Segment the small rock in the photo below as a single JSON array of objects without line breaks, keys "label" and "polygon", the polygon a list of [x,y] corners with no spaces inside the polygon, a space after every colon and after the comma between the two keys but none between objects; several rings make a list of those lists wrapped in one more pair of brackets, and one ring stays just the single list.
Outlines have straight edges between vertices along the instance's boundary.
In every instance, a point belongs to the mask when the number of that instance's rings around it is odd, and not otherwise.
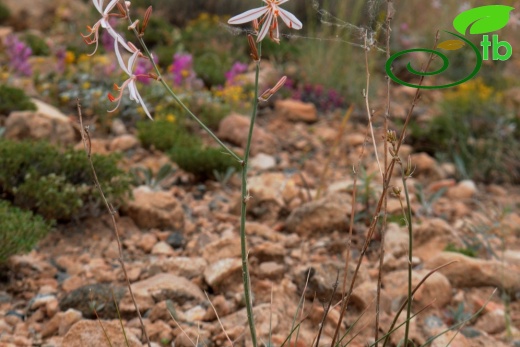
[{"label": "small rock", "polygon": [[160,320],[156,321],[145,325],[150,340],[155,341],[169,341],[173,340],[173,335],[171,326]]},{"label": "small rock", "polygon": [[424,261],[436,256],[446,248],[450,244],[458,245],[462,242],[459,237],[456,229],[455,229],[443,219],[437,218],[424,220],[420,225],[413,227],[414,254],[417,255]]},{"label": "small rock", "polygon": [[73,309],[69,309],[61,315],[60,320],[58,332],[60,336],[64,336],[70,329],[74,324],[82,319],[82,313],[79,311]]},{"label": "small rock", "polygon": [[157,238],[154,234],[150,233],[146,233],[142,235],[137,244],[137,246],[143,250],[144,252],[149,253],[151,252],[157,242]]},{"label": "small rock", "polygon": [[194,307],[185,312],[184,311],[185,319],[188,322],[199,322],[203,320],[205,316],[207,311],[206,308],[205,308],[200,305],[198,305]]},{"label": "small rock", "polygon": [[223,238],[206,245],[202,251],[202,255],[208,263],[213,263],[219,260],[229,258],[240,257],[241,253],[241,246],[239,237],[233,237],[231,238]]},{"label": "small rock", "polygon": [[84,285],[86,281],[83,277],[78,275],[74,275],[74,276],[69,277],[64,280],[61,285],[62,290],[66,292],[70,292]]},{"label": "small rock", "polygon": [[260,262],[274,261],[277,262],[282,263],[286,252],[285,248],[282,244],[278,243],[270,242],[263,242],[257,246],[253,247],[250,251],[249,257],[254,257]]},{"label": "small rock", "polygon": [[406,254],[408,250],[409,236],[406,230],[395,223],[389,223],[386,230],[385,235],[385,249],[396,258],[400,257]]},{"label": "small rock", "polygon": [[[250,118],[236,114],[231,114],[222,120],[219,125],[218,133],[221,140],[228,141],[245,149],[249,130]],[[253,137],[251,145],[251,155],[255,155],[262,152],[268,154],[272,154],[276,153],[277,149],[276,141],[275,137],[267,132],[262,128],[260,126],[256,125],[253,131]]]},{"label": "small rock", "polygon": [[156,243],[153,247],[151,254],[156,255],[163,255],[170,256],[175,254],[175,252],[171,246],[167,243],[163,241],[159,241],[161,242]]},{"label": "small rock", "polygon": [[56,264],[59,268],[64,270],[70,275],[75,275],[79,274],[83,271],[83,267],[82,264],[78,263],[76,259],[74,259],[74,257],[70,255],[64,255],[57,257],[55,260]]},{"label": "small rock", "polygon": [[126,290],[124,287],[115,287],[108,284],[94,284],[80,287],[74,290],[63,297],[60,302],[60,309],[64,311],[72,308],[81,312],[85,318],[92,319],[96,317],[92,310],[91,303],[95,303],[96,310],[99,317],[111,319],[118,317],[113,295],[117,303],[120,300]]},{"label": "small rock", "polygon": [[275,102],[275,110],[276,116],[280,118],[285,119],[292,121],[300,121],[308,123],[315,123],[318,119],[317,114],[317,110],[315,105],[311,103],[307,103],[297,100],[288,99],[284,100],[279,100]]},{"label": "small rock", "polygon": [[227,300],[224,295],[218,295],[211,299],[212,307],[208,307],[206,314],[205,320],[211,321],[217,318],[216,314],[218,314],[219,317],[224,317],[233,312],[235,308],[232,303]]},{"label": "small rock", "polygon": [[[94,154],[106,155],[110,153],[108,149],[109,141],[105,139],[94,138],[90,140],[90,144],[91,152]],[[75,145],[74,148],[76,150],[85,150],[85,146],[83,141],[81,141]]]},{"label": "small rock", "polygon": [[[127,331],[125,336],[121,329],[120,322],[116,320],[112,321],[82,320],[72,326],[72,327],[65,336],[63,340],[63,346],[72,347],[97,346],[105,346],[108,337],[111,342],[111,345],[121,347],[125,346],[134,347],[142,347],[141,343],[137,337],[128,331]],[[103,325],[103,329],[99,328],[101,323]],[[128,345],[126,342],[128,339]]]},{"label": "small rock", "polygon": [[474,182],[470,180],[464,180],[460,182],[455,186],[450,188],[449,188],[447,192],[447,196],[453,199],[468,199],[474,196],[477,192],[477,188]]},{"label": "small rock", "polygon": [[185,239],[183,233],[179,231],[174,231],[167,237],[166,242],[174,249],[182,249],[185,245]]},{"label": "small rock", "polygon": [[213,288],[217,288],[225,282],[235,281],[237,278],[241,279],[241,271],[242,267],[241,260],[236,258],[227,258],[212,263],[208,266],[204,272],[204,278],[207,284]]},{"label": "small rock", "polygon": [[353,147],[361,145],[365,142],[366,138],[365,135],[357,133],[351,133],[353,134],[348,134],[346,137],[346,142],[349,147]]},{"label": "small rock", "polygon": [[[320,301],[328,301],[333,293],[333,287],[338,279],[338,283],[342,283],[345,271],[345,265],[343,262],[330,260],[319,263],[312,263],[308,266],[300,266],[295,269],[296,277],[295,281],[299,291],[302,292],[305,287],[307,287],[305,294],[308,299],[312,300],[315,294]],[[368,279],[368,271],[365,265],[361,264],[356,283],[356,287]],[[356,264],[350,262],[347,275],[350,280],[355,270]],[[343,293],[341,284],[337,288],[334,300],[340,299]],[[347,281],[347,291],[349,284]]]},{"label": "small rock", "polygon": [[413,167],[415,168],[414,175],[417,176],[425,175],[430,179],[438,179],[443,178],[442,173],[435,159],[426,153],[422,152],[420,153],[415,153],[411,155],[411,159]]},{"label": "small rock", "polygon": [[344,194],[336,194],[317,200],[305,203],[299,207],[293,210],[287,219],[286,226],[288,231],[302,235],[312,235],[321,232],[331,232],[335,230],[345,230],[348,225],[348,215],[351,210],[351,196]]},{"label": "small rock", "polygon": [[32,301],[31,299],[31,304],[30,309],[32,310],[36,310],[42,306],[46,306],[49,302],[53,301],[57,301],[56,297],[53,295],[37,295]]},{"label": "small rock", "polygon": [[160,259],[155,262],[163,271],[190,279],[202,275],[206,267],[207,267],[207,263],[205,259],[201,257],[167,257],[169,258]]},{"label": "small rock", "polygon": [[439,272],[446,276],[454,287],[460,288],[489,286],[502,288],[510,292],[514,292],[520,290],[520,271],[514,267],[506,266],[503,262],[492,260],[483,260],[468,257],[459,253],[449,252],[443,252],[428,261],[424,265],[426,269],[433,269],[451,262],[456,261],[456,262],[439,270]]},{"label": "small rock", "polygon": [[262,278],[274,279],[278,279],[282,277],[286,271],[284,265],[277,263],[273,261],[267,261],[269,262],[265,262],[261,263],[258,269],[258,275]]},{"label": "small rock", "polygon": [[[205,300],[205,296],[199,287],[187,279],[183,277],[176,276],[171,274],[163,273],[154,276],[132,284],[132,289],[138,303],[139,309],[144,311],[152,307],[156,303],[168,299],[183,302],[194,300],[198,302]],[[135,308],[129,293],[126,293],[120,303],[120,310],[126,312],[135,312]]]},{"label": "small rock", "polygon": [[506,318],[503,310],[494,310],[479,317],[475,327],[477,329],[484,331],[489,334],[496,334],[500,333],[506,329]]},{"label": "small rock", "polygon": [[184,221],[184,214],[180,201],[175,198],[172,194],[161,191],[151,191],[148,187],[142,186],[133,190],[134,200],[128,201],[126,205],[123,209],[136,223],[140,228],[173,228],[177,229],[182,228]]},{"label": "small rock", "polygon": [[[436,272],[427,279],[415,293],[413,303],[415,307],[421,308],[429,304],[437,308],[443,308],[452,300],[452,287],[448,279],[440,273]],[[385,293],[395,301],[401,303],[403,299],[407,297],[407,292],[408,270],[401,270],[389,273],[384,276]],[[430,271],[428,270],[414,270],[412,273],[412,287],[415,288],[419,283]]]},{"label": "small rock", "polygon": [[75,143],[75,133],[71,123],[67,116],[54,107],[34,99],[32,100],[37,106],[37,111],[28,111],[12,112],[6,120],[4,137],[8,139],[13,139],[20,140],[24,139],[41,140],[47,140],[54,144],[69,145]]},{"label": "small rock", "polygon": [[125,125],[121,119],[117,118],[116,118],[112,120],[111,129],[112,133],[113,133],[118,136],[124,135],[128,134],[128,131]]},{"label": "small rock", "polygon": [[267,170],[275,167],[276,165],[276,160],[273,156],[262,153],[258,153],[257,155],[252,158],[251,158],[250,162],[249,162],[252,168],[255,168],[261,170]]},{"label": "small rock", "polygon": [[122,135],[117,137],[112,140],[109,147],[110,151],[119,152],[124,152],[135,148],[139,146],[139,140],[133,135],[125,134],[127,135]]},{"label": "small rock", "polygon": [[253,197],[248,202],[247,207],[248,211],[252,212],[257,215],[261,215],[263,210],[267,210],[267,214],[271,214],[276,217],[282,206],[284,206],[297,197],[299,193],[299,189],[294,179],[286,176],[282,173],[274,172],[266,172],[257,176],[251,177],[248,182],[249,194]]},{"label": "small rock", "polygon": [[[427,339],[436,336],[438,336],[431,342],[430,346],[435,347],[443,347],[447,346],[458,347],[468,347],[473,346],[464,335],[459,333],[456,329],[451,330],[443,323],[441,319],[434,315],[430,315],[425,317],[421,320],[424,333],[424,335]],[[425,342],[421,342],[421,346],[422,344]]]}]

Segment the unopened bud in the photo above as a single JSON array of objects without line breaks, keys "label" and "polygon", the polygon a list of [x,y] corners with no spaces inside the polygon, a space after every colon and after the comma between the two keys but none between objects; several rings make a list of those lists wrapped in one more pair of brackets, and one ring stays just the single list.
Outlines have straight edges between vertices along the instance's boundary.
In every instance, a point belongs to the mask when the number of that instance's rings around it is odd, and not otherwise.
[{"label": "unopened bud", "polygon": [[259,98],[260,101],[266,101],[272,96],[285,84],[287,77],[285,76],[283,76],[277,83],[274,87],[266,90]]},{"label": "unopened bud", "polygon": [[120,13],[121,17],[126,17],[127,13],[125,9],[121,3],[119,1],[116,5],[118,9],[118,10]]},{"label": "unopened bud", "polygon": [[260,59],[256,44],[256,43],[253,37],[249,34],[247,37],[251,52],[250,54],[253,60],[255,61],[259,61]]},{"label": "unopened bud", "polygon": [[256,32],[260,31],[259,30],[259,23],[258,19],[254,19],[252,22],[253,28],[255,31]]},{"label": "unopened bud", "polygon": [[396,196],[400,196],[401,192],[401,189],[399,187],[395,186],[392,189],[393,194]]},{"label": "unopened bud", "polygon": [[152,6],[149,6],[146,11],[144,15],[142,26],[140,32],[140,36],[144,35],[145,31],[152,13]]}]

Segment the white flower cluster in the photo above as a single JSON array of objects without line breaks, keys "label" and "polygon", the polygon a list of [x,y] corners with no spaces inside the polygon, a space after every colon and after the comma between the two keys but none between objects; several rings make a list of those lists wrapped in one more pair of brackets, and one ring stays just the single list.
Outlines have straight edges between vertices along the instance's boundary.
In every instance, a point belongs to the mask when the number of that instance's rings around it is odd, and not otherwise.
[{"label": "white flower cluster", "polygon": [[[111,102],[117,102],[116,107],[108,112],[113,112],[119,107],[124,90],[128,88],[130,99],[140,104],[149,118],[152,119],[151,115],[137,89],[136,82],[138,76],[133,73],[137,58],[145,56],[130,42],[126,42],[120,34],[113,28],[109,22],[109,17],[125,18],[130,6],[130,1],[125,1],[125,8],[120,4],[120,0],[111,0],[103,10],[104,0],[92,0],[95,7],[102,17],[99,21],[95,23],[92,27],[88,26],[89,35],[82,35],[87,44],[96,44],[95,49],[91,56],[97,51],[99,40],[99,31],[100,27],[106,30],[114,40],[114,50],[119,64],[122,70],[128,75],[128,79],[123,82],[121,86],[114,84],[114,88],[118,91],[118,95],[114,96],[109,93],[108,97]],[[120,50],[121,45],[125,50],[131,54],[126,65]],[[110,13],[117,5],[120,13]]]}]

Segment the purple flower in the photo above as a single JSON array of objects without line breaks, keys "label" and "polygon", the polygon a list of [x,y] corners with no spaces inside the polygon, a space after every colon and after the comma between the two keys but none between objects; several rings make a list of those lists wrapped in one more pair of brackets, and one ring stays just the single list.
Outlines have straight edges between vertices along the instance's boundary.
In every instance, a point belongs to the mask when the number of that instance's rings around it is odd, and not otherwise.
[{"label": "purple flower", "polygon": [[56,70],[61,73],[63,73],[65,70],[65,65],[66,51],[65,47],[61,46],[57,48],[54,54],[55,54],[56,62],[57,62],[56,66]]},{"label": "purple flower", "polygon": [[152,64],[149,60],[145,59],[141,59],[139,60],[138,60],[135,68],[134,73],[137,77],[137,80],[142,83],[146,85],[149,85],[151,81],[149,77],[145,76],[149,73],[152,68]]},{"label": "purple flower", "polygon": [[193,64],[193,58],[191,54],[176,53],[173,58],[173,62],[171,68],[173,76],[174,84],[177,86],[182,86],[183,82],[193,80],[195,77],[195,73],[192,68]]},{"label": "purple flower", "polygon": [[30,76],[32,72],[31,67],[29,63],[29,59],[32,54],[31,48],[21,41],[14,35],[9,35],[5,40],[6,52],[9,58],[10,69],[11,68],[15,74],[22,76]]},{"label": "purple flower", "polygon": [[237,62],[235,62],[229,71],[225,73],[226,83],[226,84],[230,85],[234,85],[237,81],[235,80],[237,76],[247,71],[248,65],[243,63]]}]

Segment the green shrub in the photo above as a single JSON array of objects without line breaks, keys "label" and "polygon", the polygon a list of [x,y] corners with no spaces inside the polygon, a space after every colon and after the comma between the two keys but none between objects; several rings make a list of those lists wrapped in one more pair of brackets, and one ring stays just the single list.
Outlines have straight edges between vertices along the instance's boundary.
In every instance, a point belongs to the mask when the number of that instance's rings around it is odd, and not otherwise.
[{"label": "green shrub", "polygon": [[478,255],[476,250],[468,247],[463,247],[465,248],[458,247],[453,244],[449,243],[445,248],[444,251],[448,252],[452,252],[459,253],[465,255],[469,257],[476,258],[477,256]]},{"label": "green shrub", "polygon": [[23,39],[31,49],[34,56],[48,56],[50,55],[50,51],[49,47],[45,41],[45,40],[38,36],[33,34],[28,34],[24,35]]},{"label": "green shrub", "polygon": [[11,205],[8,201],[0,200],[0,264],[5,263],[10,256],[21,253],[30,251],[38,241],[50,231],[51,227],[41,216],[35,216],[30,212],[23,211]]},{"label": "green shrub", "polygon": [[[76,151],[71,149],[63,151],[45,142],[18,142],[3,140],[0,143],[0,192],[11,198],[15,204],[23,208],[35,211],[48,219],[69,220],[74,217],[81,217],[98,212],[103,203],[96,188],[93,183],[90,166],[84,151]],[[93,160],[100,183],[107,198],[116,206],[122,203],[130,189],[130,176],[117,167],[118,156],[114,155],[106,156],[93,155]]]},{"label": "green shrub", "polygon": [[138,136],[144,148],[151,148],[152,146],[156,149],[166,152],[174,147],[182,147],[186,148],[197,147],[201,145],[200,139],[190,134],[187,129],[173,122],[170,122],[166,120],[158,120],[153,122],[147,121],[140,122],[137,124]]},{"label": "green shrub", "polygon": [[218,148],[190,148],[178,147],[170,150],[170,155],[173,161],[177,163],[182,169],[193,174],[199,180],[216,179],[215,172],[220,173],[225,173],[231,166],[237,170],[240,168],[240,163],[230,156],[223,152],[223,150]]},{"label": "green shrub", "polygon": [[215,179],[214,172],[221,173],[225,173],[229,167],[240,168],[239,163],[231,157],[223,153],[223,150],[216,148],[203,148],[200,138],[195,135],[191,134],[187,128],[172,122],[164,120],[159,120],[152,122],[147,121],[138,123],[138,135],[144,147],[147,148],[153,147],[164,152],[168,152],[173,161],[182,169],[193,174],[198,180]]},{"label": "green shrub", "polygon": [[411,127],[415,150],[429,152],[442,161],[449,161],[455,163],[460,178],[468,178],[487,183],[492,182],[501,183],[505,182],[514,183],[520,182],[520,144],[518,140],[520,133],[520,121],[504,106],[502,94],[485,85],[481,79],[475,79],[461,85],[452,91],[447,91],[441,106],[441,114],[422,127],[417,126]]},{"label": "green shrub", "polygon": [[0,2],[0,24],[4,24],[7,22],[11,15],[9,8],[2,2]]},{"label": "green shrub", "polygon": [[6,85],[0,85],[0,114],[7,115],[13,111],[36,110],[36,106],[25,93],[23,90],[16,88],[10,87]]},{"label": "green shrub", "polygon": [[213,100],[212,101],[194,102],[192,109],[193,111],[206,126],[213,130],[217,130],[222,119],[229,115],[231,108],[228,104],[226,104]]}]

